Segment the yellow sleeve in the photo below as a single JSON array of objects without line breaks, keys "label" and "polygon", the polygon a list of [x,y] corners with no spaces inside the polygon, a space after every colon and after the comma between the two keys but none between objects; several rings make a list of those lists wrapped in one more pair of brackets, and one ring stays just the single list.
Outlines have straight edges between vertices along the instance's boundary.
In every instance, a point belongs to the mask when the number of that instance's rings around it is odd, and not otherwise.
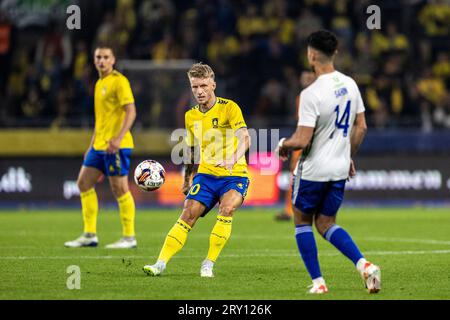
[{"label": "yellow sleeve", "polygon": [[243,117],[242,112],[240,108],[236,103],[232,102],[229,107],[228,114],[229,119],[229,123],[232,129],[235,131],[240,128],[244,127],[248,127],[247,126]]},{"label": "yellow sleeve", "polygon": [[134,100],[134,98],[128,78],[122,77],[118,79],[117,90],[117,96],[120,106],[122,106],[136,102]]},{"label": "yellow sleeve", "polygon": [[185,115],[185,119],[186,137],[186,142],[187,146],[192,147],[194,147],[195,143],[193,130],[192,132],[191,127],[191,125],[188,116],[187,112]]}]

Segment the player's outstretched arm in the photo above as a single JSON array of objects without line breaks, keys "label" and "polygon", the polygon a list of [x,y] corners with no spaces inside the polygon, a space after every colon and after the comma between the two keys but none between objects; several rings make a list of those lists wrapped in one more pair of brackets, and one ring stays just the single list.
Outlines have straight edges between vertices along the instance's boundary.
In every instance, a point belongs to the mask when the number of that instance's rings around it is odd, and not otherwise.
[{"label": "player's outstretched arm", "polygon": [[110,140],[108,144],[107,152],[110,153],[114,153],[118,151],[122,140],[125,135],[131,128],[136,118],[136,108],[134,103],[131,103],[124,106],[125,112],[125,116],[123,124],[117,136]]},{"label": "player's outstretched arm", "polygon": [[315,128],[313,127],[302,126],[298,126],[295,132],[290,138],[285,140],[283,144],[283,148],[286,148],[292,150],[296,150],[305,149],[309,144],[313,135],[314,131]]},{"label": "player's outstretched arm", "polygon": [[351,132],[351,157],[353,157],[357,152],[366,134],[367,130],[367,126],[364,112],[363,112],[356,114],[355,122]]},{"label": "player's outstretched arm", "polygon": [[275,152],[276,152],[283,161],[287,160],[290,150],[297,150],[304,149],[310,144],[314,131],[315,127],[298,126],[294,134],[289,138],[285,139],[285,138],[281,139],[277,148]]}]

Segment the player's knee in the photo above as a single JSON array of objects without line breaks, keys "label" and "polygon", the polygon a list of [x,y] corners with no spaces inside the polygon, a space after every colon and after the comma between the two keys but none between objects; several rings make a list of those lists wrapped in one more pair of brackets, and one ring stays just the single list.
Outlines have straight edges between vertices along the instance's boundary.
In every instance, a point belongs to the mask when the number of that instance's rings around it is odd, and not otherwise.
[{"label": "player's knee", "polygon": [[319,232],[323,237],[325,233],[334,223],[334,221],[332,220],[324,219],[320,219],[320,218],[315,220],[315,225],[318,232]]},{"label": "player's knee", "polygon": [[312,225],[313,221],[313,215],[311,214],[306,214],[299,210],[297,207],[293,206],[293,210],[294,222],[295,225],[303,225],[307,224]]},{"label": "player's knee", "polygon": [[231,217],[236,209],[235,207],[228,205],[221,205],[219,208],[219,214],[223,216],[227,216]]},{"label": "player's knee", "polygon": [[184,205],[183,211],[180,217],[181,221],[182,220],[192,227],[200,216],[200,208],[198,208],[198,209],[191,204],[187,201]]},{"label": "player's knee", "polygon": [[325,225],[316,222],[315,225],[317,230],[321,236],[325,236],[324,235],[327,229],[323,226]]},{"label": "player's knee", "polygon": [[192,227],[195,223],[197,219],[197,217],[193,211],[191,209],[187,208],[187,209],[185,208],[182,213],[181,217],[179,218],[182,220]]},{"label": "player's knee", "polygon": [[126,185],[116,184],[118,185],[112,184],[111,187],[112,192],[116,198],[118,198],[122,196],[128,192],[128,188]]},{"label": "player's knee", "polygon": [[78,179],[77,182],[77,186],[80,192],[85,192],[89,190],[89,189],[93,187],[84,179]]}]

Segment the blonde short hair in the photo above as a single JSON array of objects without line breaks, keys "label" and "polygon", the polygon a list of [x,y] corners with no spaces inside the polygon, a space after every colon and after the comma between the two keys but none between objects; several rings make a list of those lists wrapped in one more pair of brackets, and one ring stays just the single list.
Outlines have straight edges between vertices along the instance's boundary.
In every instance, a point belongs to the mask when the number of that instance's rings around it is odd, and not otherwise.
[{"label": "blonde short hair", "polygon": [[210,66],[202,63],[201,62],[195,64],[191,67],[187,73],[188,77],[191,78],[201,78],[203,79],[208,78],[212,78],[214,81],[215,76],[214,72]]}]

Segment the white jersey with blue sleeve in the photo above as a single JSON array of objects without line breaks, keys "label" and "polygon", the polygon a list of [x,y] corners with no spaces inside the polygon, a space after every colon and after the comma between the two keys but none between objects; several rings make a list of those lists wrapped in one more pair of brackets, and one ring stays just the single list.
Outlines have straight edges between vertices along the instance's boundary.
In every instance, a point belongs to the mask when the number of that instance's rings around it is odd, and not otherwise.
[{"label": "white jersey with blue sleeve", "polygon": [[336,181],[348,178],[351,158],[351,145],[350,141],[351,131],[357,114],[366,111],[356,82],[351,78],[337,71],[321,75],[309,86],[301,92],[300,101],[298,126],[315,127],[310,145],[303,151],[295,172],[298,177],[305,180],[322,182],[329,181]]}]

